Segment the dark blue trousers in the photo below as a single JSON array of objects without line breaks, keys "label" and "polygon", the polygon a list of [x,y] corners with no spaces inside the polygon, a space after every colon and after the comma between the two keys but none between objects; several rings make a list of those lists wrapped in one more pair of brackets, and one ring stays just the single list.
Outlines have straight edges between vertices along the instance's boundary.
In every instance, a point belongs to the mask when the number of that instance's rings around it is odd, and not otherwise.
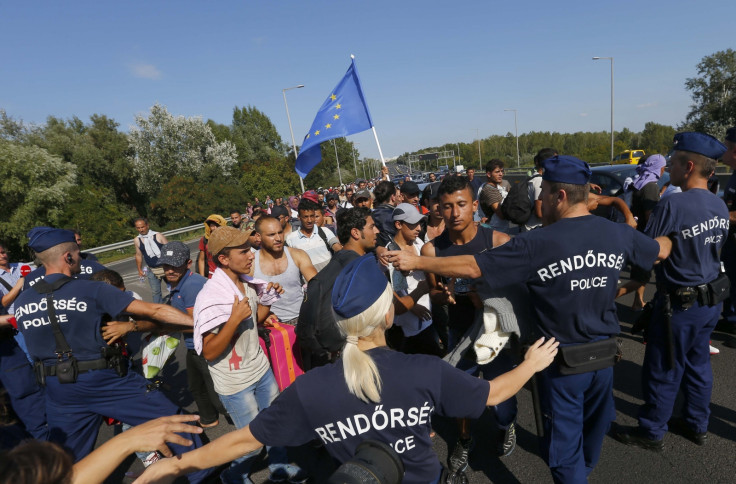
[{"label": "dark blue trousers", "polygon": [[[484,365],[480,365],[476,362],[463,359],[455,367],[477,377],[481,371],[484,379],[489,381],[513,369],[515,365],[510,349],[503,349],[494,360],[489,363]],[[518,409],[516,396],[514,396],[499,404],[493,407],[493,409],[498,428],[504,430],[508,428],[516,419]]]},{"label": "dark blue trousers", "polygon": [[[158,390],[148,391],[147,386],[150,382],[138,374],[131,371],[124,377],[120,377],[112,370],[95,370],[79,375],[77,382],[68,384],[59,384],[57,377],[47,377],[47,415],[50,435],[50,439],[70,448],[77,461],[93,450],[99,428],[104,415],[134,426],[159,417],[180,413],[180,409],[170,401]],[[168,444],[172,451],[178,455],[203,445],[198,434],[181,434],[194,442],[193,446],[186,447],[175,444]],[[191,483],[203,481],[210,472],[209,469],[187,475]]]},{"label": "dark blue trousers", "polygon": [[603,439],[616,415],[613,398],[613,368],[575,375],[561,375],[555,363],[537,376],[545,428],[544,443],[542,447],[543,457],[550,468],[555,482],[564,484],[587,483],[587,478],[597,463],[600,456]]},{"label": "dark blue trousers", "polygon": [[662,313],[662,303],[659,299],[656,304],[649,330],[648,339],[642,371],[642,380],[644,404],[639,413],[639,426],[648,433],[649,438],[656,439],[663,438],[668,429],[667,422],[671,417],[675,400],[681,388],[684,395],[684,405],[683,416],[687,424],[697,432],[706,432],[710,413],[709,407],[713,381],[709,350],[709,338],[718,320],[721,309],[721,304],[712,307],[696,305],[686,310],[674,308],[672,319],[675,365],[674,369],[668,369],[664,317]]},{"label": "dark blue trousers", "polygon": [[6,338],[0,341],[0,383],[7,390],[13,409],[23,423],[28,433],[37,440],[48,440],[48,428],[46,422],[46,406],[44,390],[37,382],[32,368],[25,354],[13,338]]},{"label": "dark blue trousers", "polygon": [[721,261],[723,262],[726,273],[730,280],[735,282],[731,286],[729,299],[724,301],[722,310],[724,318],[736,327],[736,243],[728,241],[724,246],[721,253]]}]

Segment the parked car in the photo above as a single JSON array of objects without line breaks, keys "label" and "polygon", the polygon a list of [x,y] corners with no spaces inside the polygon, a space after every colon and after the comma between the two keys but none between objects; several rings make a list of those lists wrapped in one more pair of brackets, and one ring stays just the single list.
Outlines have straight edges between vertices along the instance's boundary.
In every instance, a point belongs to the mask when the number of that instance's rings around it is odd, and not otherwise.
[{"label": "parked car", "polygon": [[644,150],[637,149],[633,150],[626,150],[613,158],[612,163],[621,163],[632,164],[636,165],[639,161],[645,154]]}]

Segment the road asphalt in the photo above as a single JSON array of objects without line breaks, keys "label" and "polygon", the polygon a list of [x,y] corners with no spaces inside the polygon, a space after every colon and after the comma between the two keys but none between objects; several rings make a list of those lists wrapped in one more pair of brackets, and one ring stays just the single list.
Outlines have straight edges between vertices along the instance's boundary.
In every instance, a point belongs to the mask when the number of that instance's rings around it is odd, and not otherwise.
[{"label": "road asphalt", "polygon": [[[729,335],[716,330],[713,334],[713,344],[722,352],[711,357],[715,382],[711,404],[711,415],[708,444],[700,447],[681,436],[671,433],[665,437],[665,447],[663,453],[655,453],[620,444],[608,435],[605,439],[599,463],[588,479],[592,483],[736,483],[736,412],[736,349],[727,348],[722,343]],[[527,386],[518,394],[517,448],[509,457],[499,458],[494,454],[495,430],[492,412],[488,411],[475,424],[475,448],[471,454],[468,475],[470,483],[552,483],[551,474],[540,456],[530,391]],[[621,323],[624,357],[615,367],[614,395],[617,412],[617,423],[635,426],[637,411],[641,403],[640,376],[645,347],[640,336],[631,336],[630,329],[636,315],[630,308],[631,295],[618,300],[618,312]],[[190,412],[196,412],[196,406],[186,390],[183,343],[162,373],[167,386],[164,391],[175,402]],[[310,446],[290,450],[292,459],[311,472],[315,483],[325,482],[332,466],[324,451]],[[457,436],[454,420],[435,416],[432,423],[435,430],[434,449],[441,461],[445,462]],[[150,289],[146,282],[141,283],[138,279],[134,261],[130,259],[107,265],[123,275],[127,288],[135,291],[150,301]],[[138,473],[144,469],[135,456],[131,456],[111,476],[107,482],[132,482],[125,472]],[[207,439],[212,440],[236,428],[221,416],[220,424],[204,433]],[[268,472],[262,459],[251,479],[257,484],[268,482]],[[112,437],[112,428],[103,424],[98,437],[98,445]],[[653,284],[647,286],[647,298],[651,297],[654,291]],[[196,241],[192,241],[193,255],[197,254]]]}]

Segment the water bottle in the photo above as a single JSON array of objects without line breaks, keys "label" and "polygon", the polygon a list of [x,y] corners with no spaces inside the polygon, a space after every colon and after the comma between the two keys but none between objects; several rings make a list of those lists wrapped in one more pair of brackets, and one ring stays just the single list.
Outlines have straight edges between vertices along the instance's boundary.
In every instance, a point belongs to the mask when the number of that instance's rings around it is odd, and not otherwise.
[{"label": "water bottle", "polygon": [[144,282],[146,280],[148,272],[148,267],[146,266],[144,266],[142,270],[143,274],[144,275],[139,277],[140,282]]}]

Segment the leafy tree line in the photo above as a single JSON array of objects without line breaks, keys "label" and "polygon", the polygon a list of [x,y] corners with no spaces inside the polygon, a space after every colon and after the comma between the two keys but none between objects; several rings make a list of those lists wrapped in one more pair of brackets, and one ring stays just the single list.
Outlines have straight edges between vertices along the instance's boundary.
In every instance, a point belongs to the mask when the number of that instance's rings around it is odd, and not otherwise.
[{"label": "leafy tree line", "polygon": [[[530,132],[519,135],[519,154],[520,166],[533,166],[533,158],[540,149],[547,147],[555,148],[561,153],[578,157],[590,163],[610,163],[610,132],[583,132],[569,133],[547,132]],[[671,149],[675,128],[648,121],[643,131],[636,133],[626,128],[614,134],[614,148],[616,153],[629,149],[642,149],[649,153],[666,153]],[[503,159],[509,167],[515,167],[517,162],[516,139],[512,133],[508,133],[504,136],[495,135],[479,140],[483,164],[493,158]],[[454,151],[460,158],[455,160],[466,167],[479,168],[478,139],[471,143],[448,143],[441,146],[426,148],[416,153],[429,153],[437,151]],[[397,160],[400,164],[406,161],[410,153],[405,153]],[[449,160],[450,166],[453,160]]]},{"label": "leafy tree line", "polygon": [[[68,120],[49,115],[44,125],[25,124],[0,110],[0,194],[4,203],[0,216],[0,235],[15,257],[28,257],[24,252],[26,231],[41,224],[80,229],[89,248],[131,238],[133,218],[146,215],[156,228],[165,229],[200,223],[211,213],[225,213],[234,208],[243,209],[249,199],[295,194],[301,189],[294,168],[294,153],[281,138],[269,117],[253,106],[235,107],[230,125],[194,117],[174,116],[158,103],[145,115],[138,115],[129,134],[120,130],[118,122],[101,114],[92,115],[87,123],[75,116]],[[676,128],[698,130],[722,138],[726,128],[736,125],[736,51],[729,49],[704,57],[696,67],[697,76],[686,80],[685,86],[692,94],[693,104],[684,122]],[[542,147],[551,147],[593,163],[610,161],[610,132],[530,132],[519,136],[521,166],[530,166],[535,153]],[[305,185],[312,188],[332,186],[362,177],[363,166],[352,161],[360,158],[354,144],[343,138],[321,144],[323,161],[305,178]],[[649,153],[669,151],[675,128],[651,122],[639,133],[624,129],[615,133],[615,152],[639,147]],[[516,159],[516,140],[512,133],[480,139],[482,161],[500,157],[513,167]],[[458,162],[466,166],[479,166],[478,141],[471,143],[450,143],[422,149],[418,153],[449,150],[459,151]],[[367,160],[366,171],[377,166],[376,160]],[[405,153],[396,161],[405,162],[410,153]]]}]

